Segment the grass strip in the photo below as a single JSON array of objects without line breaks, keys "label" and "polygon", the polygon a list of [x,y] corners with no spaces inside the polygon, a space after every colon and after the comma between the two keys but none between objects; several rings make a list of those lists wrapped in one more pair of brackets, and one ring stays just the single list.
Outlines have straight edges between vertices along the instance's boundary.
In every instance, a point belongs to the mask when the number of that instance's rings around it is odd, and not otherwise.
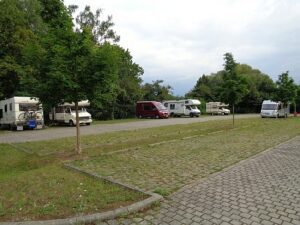
[{"label": "grass strip", "polygon": [[61,163],[55,159],[43,158],[36,155],[29,155],[14,149],[8,145],[0,145],[0,187],[1,191],[0,200],[0,221],[12,221],[35,220],[66,218],[71,216],[105,211],[116,208],[120,206],[125,206],[142,199],[146,198],[146,195],[126,189],[119,186],[97,180],[68,170],[62,167]]}]

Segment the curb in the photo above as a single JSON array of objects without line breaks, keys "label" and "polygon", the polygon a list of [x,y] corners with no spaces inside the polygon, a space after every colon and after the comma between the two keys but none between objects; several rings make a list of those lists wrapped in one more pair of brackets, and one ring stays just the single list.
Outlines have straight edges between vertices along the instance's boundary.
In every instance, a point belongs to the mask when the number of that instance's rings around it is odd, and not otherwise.
[{"label": "curb", "polygon": [[100,176],[99,175],[87,172],[79,168],[69,164],[65,164],[64,167],[67,169],[69,169],[97,179],[112,183],[116,185],[123,186],[121,187],[142,193],[149,196],[151,196],[143,200],[132,204],[128,206],[117,208],[117,209],[105,212],[92,214],[88,215],[77,216],[70,218],[39,221],[33,221],[11,222],[0,222],[0,225],[71,225],[98,222],[105,220],[115,219],[116,217],[140,211],[151,206],[155,202],[163,200],[162,196],[158,194],[150,192],[146,192],[142,190],[116,181],[111,179]]}]

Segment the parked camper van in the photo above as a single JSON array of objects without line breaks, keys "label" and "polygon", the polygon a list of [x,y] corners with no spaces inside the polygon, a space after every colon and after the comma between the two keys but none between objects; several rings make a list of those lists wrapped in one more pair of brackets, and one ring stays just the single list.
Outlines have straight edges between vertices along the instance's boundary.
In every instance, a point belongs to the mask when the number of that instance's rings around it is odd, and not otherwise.
[{"label": "parked camper van", "polygon": [[139,118],[161,118],[167,118],[169,117],[169,113],[167,109],[159,102],[153,101],[140,101],[136,103],[136,116]]},{"label": "parked camper van", "polygon": [[[49,117],[51,121],[63,124],[68,124],[72,126],[76,125],[76,120],[75,103],[65,103],[53,108],[52,107],[51,113],[50,111]],[[89,124],[93,121],[92,120],[91,114],[87,112],[85,107],[87,107],[91,104],[86,100],[78,102],[79,118],[79,123],[82,124],[91,125]]]},{"label": "parked camper van", "polygon": [[225,108],[228,107],[228,104],[225,104],[221,102],[209,102],[207,103],[206,104],[206,113],[213,115],[228,115],[230,114],[230,110]]},{"label": "parked camper van", "polygon": [[12,130],[16,129],[19,130],[23,130],[24,128],[35,129],[40,129],[44,127],[43,111],[42,106],[39,102],[38,98],[30,97],[14,97],[0,101],[0,123],[1,127],[6,127]]},{"label": "parked camper van", "polygon": [[276,118],[281,117],[287,117],[290,112],[290,108],[289,105],[285,107],[283,103],[281,102],[276,102],[269,100],[264,100],[262,104],[261,111],[261,116],[262,118],[267,117],[272,117]]},{"label": "parked camper van", "polygon": [[174,100],[164,101],[163,104],[169,111],[169,112],[171,116],[186,116],[195,117],[193,116],[199,117],[199,116],[201,113],[198,107],[201,103],[199,100],[193,99],[186,99],[184,100]]}]

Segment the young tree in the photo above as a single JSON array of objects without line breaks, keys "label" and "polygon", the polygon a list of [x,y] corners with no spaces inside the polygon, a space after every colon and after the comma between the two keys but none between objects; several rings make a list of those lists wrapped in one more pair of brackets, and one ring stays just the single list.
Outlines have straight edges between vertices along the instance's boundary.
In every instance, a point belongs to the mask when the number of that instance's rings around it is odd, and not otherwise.
[{"label": "young tree", "polygon": [[100,46],[95,43],[92,31],[89,27],[83,27],[82,29],[74,31],[71,15],[61,0],[41,0],[43,8],[42,12],[42,16],[48,27],[48,33],[40,39],[45,50],[40,72],[32,82],[34,87],[33,91],[38,98],[46,105],[53,106],[63,102],[74,102],[76,111],[76,149],[77,153],[81,154],[80,134],[78,110],[78,102],[82,100],[89,99],[95,106],[105,99],[109,99],[115,90],[117,73],[116,60],[117,54],[112,45],[105,43]]},{"label": "young tree", "polygon": [[277,89],[276,96],[277,100],[278,100],[284,103],[285,106],[287,106],[289,102],[293,102],[294,104],[294,112],[296,112],[296,108],[297,90],[297,86],[294,82],[293,78],[290,77],[288,71],[285,72],[280,75],[279,76],[277,82],[276,80],[276,85]]},{"label": "young tree", "polygon": [[234,59],[232,54],[231,53],[227,53],[223,55],[225,61],[224,68],[225,74],[224,72],[223,79],[224,81],[222,87],[221,85],[220,94],[221,100],[226,103],[229,103],[232,107],[233,123],[233,127],[234,125],[235,105],[241,101],[243,97],[247,92],[247,88],[245,79],[238,75],[236,69],[237,64]]}]

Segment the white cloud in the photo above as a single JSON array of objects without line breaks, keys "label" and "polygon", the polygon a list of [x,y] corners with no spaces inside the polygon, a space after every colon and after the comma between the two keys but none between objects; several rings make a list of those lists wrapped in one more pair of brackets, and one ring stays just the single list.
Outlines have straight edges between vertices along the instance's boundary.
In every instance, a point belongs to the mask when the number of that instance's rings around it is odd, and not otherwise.
[{"label": "white cloud", "polygon": [[300,47],[299,35],[300,31],[300,1],[294,0],[253,0],[249,1],[239,0],[189,0],[185,1],[175,0],[164,0],[160,1],[150,0],[104,0],[100,1],[92,0],[65,0],[66,4],[77,4],[81,6],[90,5],[92,9],[103,8],[106,14],[112,14],[117,33],[121,35],[121,46],[129,49],[136,62],[144,68],[145,72],[143,79],[148,82],[155,79],[161,79],[174,86],[174,93],[183,94],[193,87],[196,81],[203,73],[207,74],[222,69],[224,52],[232,52],[236,61],[256,67],[276,79],[278,74],[290,69],[290,74],[300,83],[299,53]]}]

